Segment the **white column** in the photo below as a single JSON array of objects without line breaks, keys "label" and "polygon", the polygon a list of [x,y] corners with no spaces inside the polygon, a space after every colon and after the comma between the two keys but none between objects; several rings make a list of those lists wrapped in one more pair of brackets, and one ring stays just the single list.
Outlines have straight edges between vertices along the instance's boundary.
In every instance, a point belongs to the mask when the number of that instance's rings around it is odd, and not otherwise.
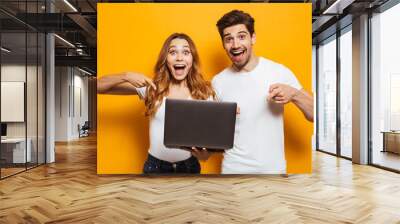
[{"label": "white column", "polygon": [[353,70],[352,89],[353,98],[352,103],[352,162],[359,164],[368,164],[368,15],[364,14],[357,18],[353,19],[352,30],[353,31],[352,38],[353,53],[352,58],[353,65],[352,70]]},{"label": "white column", "polygon": [[55,54],[54,50],[55,46],[54,39],[54,35],[50,33],[46,37],[46,59],[47,63],[46,72],[46,104],[47,102],[46,111],[46,147],[46,163],[51,163],[55,161],[55,148],[54,144],[55,128]]}]

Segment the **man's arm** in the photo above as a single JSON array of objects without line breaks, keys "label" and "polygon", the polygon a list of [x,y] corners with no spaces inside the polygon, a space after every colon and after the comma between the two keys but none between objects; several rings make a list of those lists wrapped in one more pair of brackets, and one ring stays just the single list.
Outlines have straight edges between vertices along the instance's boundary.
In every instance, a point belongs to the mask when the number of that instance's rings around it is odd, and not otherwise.
[{"label": "man's arm", "polygon": [[279,104],[286,104],[292,102],[301,110],[307,120],[313,121],[314,117],[313,111],[314,113],[313,97],[304,90],[305,89],[298,90],[290,86],[285,84],[278,83],[270,86],[269,92],[268,101]]},{"label": "man's arm", "polygon": [[311,121],[312,123],[314,120],[314,104],[313,106],[314,101],[312,96],[307,92],[303,89],[299,90],[298,89],[298,94],[297,94],[293,97],[291,101],[302,111],[307,120]]}]

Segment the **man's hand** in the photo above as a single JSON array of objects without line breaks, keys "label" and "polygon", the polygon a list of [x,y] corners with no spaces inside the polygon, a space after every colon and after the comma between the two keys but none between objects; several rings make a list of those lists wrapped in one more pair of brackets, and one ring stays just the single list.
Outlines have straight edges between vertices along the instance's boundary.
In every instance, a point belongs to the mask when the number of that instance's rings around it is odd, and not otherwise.
[{"label": "man's hand", "polygon": [[269,89],[268,101],[280,104],[284,104],[289,103],[298,93],[299,95],[299,90],[296,89],[288,85],[279,83],[275,83],[277,84],[272,84]]},{"label": "man's hand", "polygon": [[195,147],[190,148],[192,149],[191,154],[195,157],[200,160],[206,160],[211,156],[211,152],[207,151],[207,149],[206,148],[198,149]]},{"label": "man's hand", "polygon": [[151,79],[143,75],[138,73],[126,72],[124,78],[124,80],[128,82],[137,88],[148,86],[156,90],[156,86]]}]

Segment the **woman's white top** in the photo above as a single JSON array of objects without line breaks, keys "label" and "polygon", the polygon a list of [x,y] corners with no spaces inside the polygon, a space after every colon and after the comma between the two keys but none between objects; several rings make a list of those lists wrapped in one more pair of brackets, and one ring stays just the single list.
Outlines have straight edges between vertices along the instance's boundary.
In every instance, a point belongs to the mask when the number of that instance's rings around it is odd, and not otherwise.
[{"label": "woman's white top", "polygon": [[[163,144],[164,132],[165,107],[166,96],[164,97],[160,106],[157,110],[154,116],[150,117],[149,133],[150,141],[149,154],[161,160],[171,162],[175,162],[185,160],[191,157],[191,153],[189,151],[176,148],[168,148]],[[146,87],[142,87],[140,88],[136,88],[137,93],[140,99],[144,100],[146,95]]]}]

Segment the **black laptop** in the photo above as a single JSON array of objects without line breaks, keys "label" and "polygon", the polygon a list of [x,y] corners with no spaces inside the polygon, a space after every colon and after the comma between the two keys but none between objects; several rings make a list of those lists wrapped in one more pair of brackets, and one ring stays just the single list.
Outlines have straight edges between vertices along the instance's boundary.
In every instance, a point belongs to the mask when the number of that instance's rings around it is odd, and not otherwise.
[{"label": "black laptop", "polygon": [[210,151],[222,151],[233,147],[236,117],[236,112],[237,104],[229,102],[220,102],[199,100],[166,99],[164,134],[164,146],[171,148],[180,148],[190,150],[191,147],[206,148]]}]

